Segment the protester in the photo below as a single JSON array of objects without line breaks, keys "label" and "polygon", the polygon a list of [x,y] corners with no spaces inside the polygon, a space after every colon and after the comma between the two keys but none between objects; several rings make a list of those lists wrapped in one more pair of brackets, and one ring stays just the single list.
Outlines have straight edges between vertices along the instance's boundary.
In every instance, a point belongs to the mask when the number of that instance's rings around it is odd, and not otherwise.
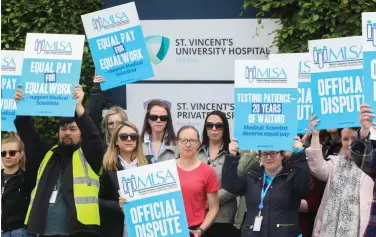
[{"label": "protester", "polygon": [[176,159],[178,153],[175,143],[176,138],[173,127],[170,109],[166,103],[162,101],[158,100],[153,100],[148,104],[143,126],[141,137],[143,140],[143,151],[146,157],[147,157],[154,163],[167,160]]},{"label": "protester", "polygon": [[3,169],[1,171],[1,200],[2,204],[1,209],[1,223],[2,237],[20,237],[27,236],[24,227],[24,222],[30,198],[30,194],[34,183],[29,181],[36,178],[30,176],[31,172],[25,173],[25,164],[26,162],[24,144],[16,136],[12,135],[9,137],[2,139],[1,146],[1,153]]},{"label": "protester", "polygon": [[244,174],[238,174],[238,169],[239,161],[237,140],[233,139],[229,147],[230,155],[226,157],[223,169],[222,186],[228,191],[237,195],[244,195],[247,203],[247,213],[241,236],[245,237],[252,236],[260,236],[271,237],[276,236],[280,237],[301,236],[301,232],[299,227],[298,212],[301,201],[301,197],[307,194],[311,188],[311,179],[307,162],[305,158],[304,151],[298,149],[293,154],[289,163],[284,161],[287,157],[287,153],[283,151],[258,151],[261,158],[262,165],[252,167]]},{"label": "protester", "polygon": [[[16,116],[15,125],[28,153],[28,159],[40,165],[37,175],[36,185],[31,195],[31,199],[25,222],[27,226],[27,232],[32,236],[42,236],[46,235],[61,236],[98,236],[100,222],[98,201],[99,185],[99,175],[101,171],[103,155],[103,146],[100,134],[92,120],[85,110],[82,104],[84,94],[82,87],[77,85],[72,96],[76,99],[75,118],[61,118],[59,122],[59,129],[58,134],[59,140],[58,145],[54,146],[47,140],[40,136],[29,116]],[[15,95],[16,102],[25,97],[19,86]]]},{"label": "protester", "polygon": [[[197,151],[200,145],[200,140],[198,130],[191,126],[183,126],[179,131],[177,135],[177,143],[180,153],[179,159],[177,161],[177,166],[186,215],[191,236],[196,237],[204,236],[205,233],[213,223],[218,213],[219,209],[218,191],[219,189],[218,181],[215,170],[211,167],[197,158]],[[206,215],[205,214],[206,208],[208,208]]]},{"label": "protester", "polygon": [[89,114],[92,119],[97,126],[98,130],[103,132],[103,136],[105,148],[106,149],[110,142],[112,133],[117,123],[121,122],[128,121],[128,117],[123,108],[119,106],[113,106],[109,108],[102,121],[102,110],[104,106],[105,99],[103,98],[103,94],[100,88],[99,84],[104,81],[104,78],[95,74],[94,79],[94,86],[91,91],[90,96],[89,104],[87,108]]},{"label": "protester", "polygon": [[128,236],[126,229],[124,226],[124,214],[119,205],[119,186],[116,171],[147,165],[148,161],[145,157],[142,150],[142,141],[137,129],[131,122],[120,122],[116,128],[111,139],[108,149],[104,157],[103,164],[104,170],[103,174],[100,178],[100,185],[99,200],[101,220],[101,228],[100,236],[107,237],[117,237]]},{"label": "protester", "polygon": [[205,120],[205,124],[203,132],[203,139],[202,144],[198,152],[198,159],[213,167],[216,172],[217,177],[219,181],[219,189],[218,193],[219,197],[219,212],[213,224],[206,232],[206,237],[227,236],[231,236],[235,237],[240,234],[234,226],[235,215],[237,210],[237,203],[236,196],[221,188],[221,179],[222,169],[225,157],[228,152],[228,145],[230,142],[230,133],[228,121],[225,114],[220,111],[213,111],[208,114]]},{"label": "protester", "polygon": [[352,129],[346,128],[341,130],[340,134],[342,146],[342,152],[336,156],[329,156],[328,160],[324,160],[319,141],[319,132],[314,128],[320,121],[315,119],[315,114],[310,118],[310,126],[312,133],[311,145],[306,151],[308,163],[312,174],[321,181],[327,182],[323,198],[316,217],[313,235],[313,237],[348,237],[363,236],[369,219],[370,207],[372,200],[372,191],[374,183],[370,177],[357,167],[350,153],[350,146],[356,134],[356,129]]},{"label": "protester", "polygon": [[[362,126],[357,135],[357,138],[351,147],[351,157],[353,157],[358,167],[359,167],[375,181],[376,181],[376,149],[374,149],[370,139],[370,131],[372,123],[373,117],[374,119],[373,110],[366,104],[362,104],[360,112],[360,122]],[[373,190],[373,199],[369,221],[367,228],[365,232],[364,237],[376,237],[376,184]]]}]

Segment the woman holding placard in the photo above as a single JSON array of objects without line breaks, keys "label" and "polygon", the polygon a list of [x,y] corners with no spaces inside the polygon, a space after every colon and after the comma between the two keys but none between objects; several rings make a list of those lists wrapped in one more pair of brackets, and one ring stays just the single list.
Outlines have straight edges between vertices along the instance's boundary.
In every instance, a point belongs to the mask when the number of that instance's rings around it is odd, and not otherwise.
[{"label": "woman holding placard", "polygon": [[353,158],[350,147],[355,138],[357,129],[355,128],[345,128],[340,130],[340,135],[342,146],[342,151],[337,156],[329,156],[328,160],[324,160],[319,140],[319,132],[314,128],[320,121],[315,119],[315,114],[310,118],[310,126],[312,133],[311,145],[306,151],[308,163],[312,174],[320,180],[327,183],[325,190],[315,222],[313,237],[359,237],[363,236],[369,220],[369,215],[373,198],[373,180],[360,169],[357,166]]},{"label": "woman holding placard", "polygon": [[301,198],[311,190],[311,177],[303,148],[295,148],[291,158],[286,162],[289,153],[284,151],[270,151],[264,150],[258,152],[261,159],[261,166],[253,166],[244,173],[238,175],[238,168],[239,160],[237,140],[233,139],[229,146],[230,155],[226,157],[223,169],[222,180],[222,187],[234,194],[245,197],[247,205],[247,214],[241,232],[241,236],[246,237],[256,236],[259,237],[294,237],[301,236],[298,215],[299,208],[301,203]]},{"label": "woman holding placard", "polygon": [[[212,225],[218,213],[219,208],[218,191],[219,188],[218,181],[215,170],[211,167],[197,158],[197,151],[200,145],[199,133],[198,133],[197,129],[191,126],[183,126],[179,131],[177,135],[177,142],[176,142],[180,152],[180,156],[177,160],[177,165],[184,205],[191,236],[196,237],[204,236],[205,231]],[[207,211],[205,216],[206,209]]]},{"label": "woman holding placard", "polygon": [[143,148],[144,154],[154,163],[174,159],[176,159],[178,151],[174,143],[176,139],[173,127],[170,109],[168,105],[164,101],[158,100],[153,100],[148,104],[144,122],[141,137],[143,140]]},{"label": "woman holding placard", "polygon": [[99,84],[104,81],[104,78],[96,74],[95,73],[94,80],[94,85],[91,91],[90,98],[87,110],[90,116],[97,126],[99,131],[103,131],[103,137],[105,148],[106,150],[111,140],[112,133],[118,123],[121,122],[128,121],[128,117],[123,108],[119,106],[113,106],[107,111],[106,115],[102,118],[102,110],[104,103],[105,99],[101,97],[105,94],[101,91]]},{"label": "woman holding placard", "polygon": [[198,158],[202,161],[213,167],[216,172],[217,177],[219,181],[219,186],[220,188],[218,192],[219,196],[219,206],[220,204],[219,212],[212,226],[207,230],[206,235],[207,237],[228,236],[235,237],[239,235],[239,231],[234,226],[235,215],[237,210],[237,204],[236,195],[230,193],[222,188],[221,187],[221,179],[222,169],[226,154],[228,153],[228,145],[230,142],[230,133],[229,124],[225,114],[220,111],[212,111],[206,116],[203,134],[203,139],[202,144],[198,152]]},{"label": "woman holding placard", "polygon": [[122,170],[145,165],[149,163],[145,157],[142,150],[142,144],[140,136],[136,127],[131,122],[120,122],[114,131],[107,151],[104,157],[103,164],[104,172],[100,179],[99,201],[101,218],[100,236],[107,237],[122,237],[127,236],[124,219],[124,214],[119,203],[119,186],[116,172]]}]

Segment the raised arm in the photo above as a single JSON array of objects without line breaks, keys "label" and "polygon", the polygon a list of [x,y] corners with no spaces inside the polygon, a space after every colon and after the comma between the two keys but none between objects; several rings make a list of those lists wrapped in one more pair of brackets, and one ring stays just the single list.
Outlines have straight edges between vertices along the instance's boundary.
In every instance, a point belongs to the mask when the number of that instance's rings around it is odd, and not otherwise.
[{"label": "raised arm", "polygon": [[328,180],[329,176],[333,170],[334,165],[332,161],[326,161],[323,156],[319,139],[319,131],[315,129],[315,127],[319,122],[319,120],[313,120],[315,119],[315,115],[313,115],[310,120],[310,126],[312,133],[311,145],[305,151],[308,163],[308,165],[310,169],[312,174],[318,179],[325,182]]},{"label": "raised arm", "polygon": [[223,188],[229,192],[238,196],[243,196],[245,192],[246,183],[245,176],[244,174],[238,175],[238,168],[240,157],[236,156],[238,148],[236,139],[233,139],[229,146],[229,149],[230,155],[226,156],[223,168],[222,169],[222,178],[221,182],[222,184],[222,188]]},{"label": "raised arm", "polygon": [[101,91],[99,83],[104,81],[104,78],[95,74],[94,79],[94,85],[92,89],[91,89],[89,102],[87,108],[88,113],[90,117],[91,117],[99,132],[101,132],[102,114],[102,110],[104,106],[105,102],[105,97],[103,92]]},{"label": "raised arm", "polygon": [[99,132],[93,121],[83,107],[82,102],[84,95],[82,88],[79,84],[75,89],[73,96],[76,100],[76,116],[75,120],[81,132],[81,148],[84,154],[87,161],[95,172],[100,175],[101,171],[102,164],[104,152],[103,147],[103,142]]},{"label": "raised arm", "polygon": [[[34,187],[36,182],[37,172],[42,161],[46,153],[53,147],[53,143],[49,141],[40,135],[32,119],[32,117],[28,116],[17,116],[14,122],[19,137],[23,142],[25,146],[25,153],[27,158],[25,168],[25,186],[30,192]],[[24,95],[20,85],[18,85],[18,88],[15,94],[15,99],[16,103],[24,98]]]}]

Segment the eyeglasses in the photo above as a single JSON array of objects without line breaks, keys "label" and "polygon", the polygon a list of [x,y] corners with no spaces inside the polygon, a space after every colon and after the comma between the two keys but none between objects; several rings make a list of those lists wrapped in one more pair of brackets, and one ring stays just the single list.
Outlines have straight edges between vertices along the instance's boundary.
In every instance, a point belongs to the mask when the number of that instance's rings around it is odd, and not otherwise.
[{"label": "eyeglasses", "polygon": [[188,144],[189,143],[192,145],[197,145],[199,142],[199,140],[195,139],[191,140],[193,139],[179,139],[179,142],[184,145]]},{"label": "eyeglasses", "polygon": [[119,134],[119,137],[121,141],[126,141],[130,139],[132,141],[136,141],[138,137],[138,134],[136,133],[129,133],[131,134],[126,133],[123,133]]},{"label": "eyeglasses", "polygon": [[273,151],[271,152],[261,152],[261,158],[265,158],[264,159],[268,157],[269,156],[272,158],[276,158],[276,157],[279,153],[280,152]]},{"label": "eyeglasses", "polygon": [[151,121],[158,121],[156,120],[160,119],[160,121],[165,122],[168,120],[168,115],[159,115],[161,116],[155,115],[150,115],[149,118]]},{"label": "eyeglasses", "polygon": [[18,151],[19,153],[19,150],[11,150],[9,151],[2,151],[1,153],[1,157],[3,157],[3,158],[7,156],[8,153],[10,155],[8,156],[14,157],[15,156]]},{"label": "eyeglasses", "polygon": [[215,127],[217,130],[223,130],[224,126],[224,124],[222,123],[217,123],[207,122],[205,125],[206,129],[211,130]]}]

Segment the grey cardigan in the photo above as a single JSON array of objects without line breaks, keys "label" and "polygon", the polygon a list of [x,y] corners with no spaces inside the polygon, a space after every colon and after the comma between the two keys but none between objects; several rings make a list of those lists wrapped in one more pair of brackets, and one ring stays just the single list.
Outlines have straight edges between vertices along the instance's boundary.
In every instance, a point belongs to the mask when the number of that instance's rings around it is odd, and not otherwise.
[{"label": "grey cardigan", "polygon": [[[214,222],[215,223],[229,223],[234,224],[235,215],[237,211],[237,196],[223,189],[221,184],[222,168],[225,160],[226,152],[222,151],[211,163],[210,166],[213,167],[216,172],[217,177],[219,182],[219,188],[220,188],[218,192],[219,196],[219,212]],[[198,152],[198,159],[205,163],[208,163],[208,157],[204,147],[201,147]]]}]

